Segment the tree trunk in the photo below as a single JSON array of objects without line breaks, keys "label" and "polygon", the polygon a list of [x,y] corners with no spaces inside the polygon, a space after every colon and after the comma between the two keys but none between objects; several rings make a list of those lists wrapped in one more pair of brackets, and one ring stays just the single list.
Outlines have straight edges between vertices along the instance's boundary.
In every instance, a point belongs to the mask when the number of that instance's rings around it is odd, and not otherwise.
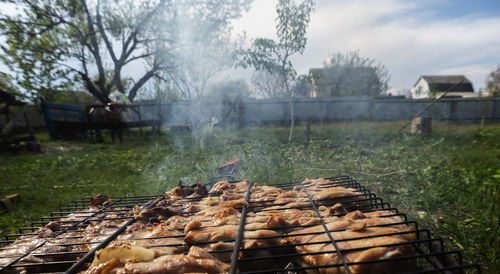
[{"label": "tree trunk", "polygon": [[294,116],[294,112],[292,96],[290,93],[289,98],[289,103],[291,119],[290,126],[290,131],[289,135],[288,144],[290,144],[291,143],[294,129],[295,120]]},{"label": "tree trunk", "polygon": [[291,91],[290,93],[288,82],[285,83],[286,87],[286,90],[289,96],[289,106],[291,118],[290,127],[290,131],[289,135],[288,144],[290,144],[291,143],[294,129],[295,122],[294,113],[293,103],[292,96]]}]

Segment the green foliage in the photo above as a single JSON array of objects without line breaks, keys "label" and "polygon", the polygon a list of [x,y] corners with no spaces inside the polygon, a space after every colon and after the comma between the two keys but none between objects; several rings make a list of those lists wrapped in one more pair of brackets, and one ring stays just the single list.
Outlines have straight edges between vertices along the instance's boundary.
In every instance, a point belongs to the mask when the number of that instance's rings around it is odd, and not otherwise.
[{"label": "green foliage", "polygon": [[26,5],[24,9],[24,15],[4,16],[0,17],[0,29],[7,41],[1,45],[2,54],[0,55],[0,59],[13,73],[15,77],[10,76],[13,80],[13,88],[19,92],[23,91],[24,95],[32,100],[39,95],[51,100],[55,91],[67,88],[70,84],[72,75],[69,71],[62,67],[58,67],[56,64],[64,59],[64,53],[67,49],[69,43],[61,43],[56,33],[62,32],[61,27],[44,17],[51,12],[47,6],[35,8],[38,3],[32,0],[31,5]]},{"label": "green foliage", "polygon": [[251,82],[254,88],[251,93],[257,97],[264,98],[277,98],[286,97],[287,95],[281,83],[281,79],[279,75],[275,73],[271,73],[265,70],[261,70],[253,73],[251,80]]},{"label": "green foliage", "polygon": [[[6,46],[2,46],[2,60],[19,79],[16,84],[33,98],[41,96],[47,101],[53,101],[58,91],[74,88],[86,89],[103,103],[109,102],[108,96],[114,87],[134,99],[138,89],[160,69],[166,60],[158,61],[158,54],[162,49],[149,40],[159,36],[166,39],[172,35],[152,29],[152,22],[161,17],[166,23],[169,17],[165,13],[165,0],[149,1],[145,4],[135,4],[130,0],[108,1],[47,0],[20,0],[15,2],[21,10],[20,15],[2,16],[0,27],[7,38]],[[122,71],[130,62],[151,57],[153,67],[148,71],[127,90],[122,84]],[[105,71],[112,71],[111,75]],[[92,78],[98,78],[94,82]]]},{"label": "green foliage", "polygon": [[310,77],[306,75],[299,75],[294,82],[292,86],[293,91],[293,95],[294,94],[301,97],[305,97],[309,96],[310,91],[313,89]]},{"label": "green foliage", "polygon": [[[126,0],[16,0],[20,13],[15,15],[3,15],[0,19],[0,28],[7,41],[2,47],[3,53],[0,58],[10,69],[12,74],[17,80],[16,87],[32,98],[43,96],[46,101],[54,101],[59,91],[71,89],[86,90],[100,101],[106,103],[110,101],[109,94],[117,90],[133,101],[147,82],[154,78],[169,80],[175,79],[179,89],[181,83],[191,86],[200,79],[206,82],[207,77],[196,70],[190,77],[183,77],[186,70],[181,66],[189,63],[181,56],[189,45],[195,49],[190,51],[191,68],[204,67],[207,74],[217,71],[213,62],[202,67],[198,53],[210,55],[212,61],[227,56],[230,60],[232,53],[226,50],[230,43],[230,21],[241,15],[241,10],[247,7],[251,0],[239,1],[226,0],[222,1],[200,0],[175,1],[165,0],[140,1]],[[185,37],[188,32],[204,39],[205,44],[191,37]],[[197,26],[190,32],[182,28],[183,23]],[[135,69],[134,78],[126,73],[138,65],[143,71]],[[215,56],[216,51],[222,52]]]},{"label": "green foliage", "polygon": [[447,249],[459,249],[465,256],[465,262],[478,262],[486,273],[499,273],[500,228],[499,224],[500,198],[500,127],[496,125],[484,126],[460,126],[434,123],[432,134],[428,136],[395,134],[403,123],[378,123],[356,122],[322,126],[312,125],[311,142],[307,145],[305,127],[297,127],[295,142],[288,146],[287,127],[248,127],[240,130],[215,128],[205,135],[203,145],[189,132],[171,132],[159,137],[141,136],[130,132],[122,145],[52,142],[45,134],[36,136],[42,141],[42,146],[82,146],[82,150],[63,153],[23,154],[0,154],[1,194],[21,193],[23,200],[0,218],[0,228],[4,234],[11,233],[31,220],[36,219],[76,199],[102,193],[113,195],[132,195],[159,194],[175,186],[180,179],[187,183],[202,182],[214,175],[219,165],[234,158],[242,158],[243,165],[237,176],[251,179],[260,185],[339,175],[349,175],[395,207],[419,222],[419,227],[430,228],[434,236],[444,238]]},{"label": "green foliage", "polygon": [[10,76],[11,75],[5,74],[7,73],[0,72],[0,90],[5,91],[9,93],[13,94],[20,97],[25,97],[15,89],[13,83],[12,85],[12,80]]},{"label": "green foliage", "polygon": [[290,89],[290,84],[294,81],[297,74],[290,59],[290,57],[297,53],[302,54],[305,48],[307,41],[306,33],[308,25],[310,21],[310,14],[315,3],[311,0],[304,0],[300,4],[296,4],[294,0],[279,0],[276,6],[277,18],[276,33],[279,41],[263,38],[258,38],[253,41],[251,48],[243,52],[242,59],[239,63],[244,67],[253,67],[258,71],[263,70],[269,73],[278,75],[281,79],[281,84],[289,98],[289,105],[291,120],[289,139],[289,144],[292,140],[295,118],[292,98],[294,89]]},{"label": "green foliage", "polygon": [[175,70],[163,71],[162,78],[166,85],[174,84],[180,98],[185,99],[195,99],[209,94],[209,86],[223,71],[232,68],[236,61],[236,52],[244,42],[244,36],[235,38],[232,34],[232,20],[239,17],[243,10],[248,10],[252,0],[242,0],[238,1],[228,0],[221,1],[205,0],[188,0],[175,4],[177,15],[176,27],[178,35]]},{"label": "green foliage", "polygon": [[277,18],[276,33],[279,41],[265,38],[260,38],[254,39],[251,48],[245,51],[240,63],[243,67],[247,67],[251,66],[257,70],[264,70],[272,74],[276,73],[281,76],[284,86],[288,85],[297,75],[289,58],[296,53],[302,54],[305,48],[307,40],[306,33],[310,18],[310,14],[314,4],[312,0],[305,0],[297,6],[293,0],[280,0],[276,6]]},{"label": "green foliage", "polygon": [[239,97],[248,97],[250,93],[248,85],[245,80],[241,79],[228,79],[212,84],[209,89],[208,97],[214,99],[218,100],[229,99],[233,100]]},{"label": "green foliage", "polygon": [[311,76],[315,85],[315,89],[319,96],[358,96],[367,95],[374,96],[379,95],[388,89],[388,84],[390,76],[385,66],[368,57],[361,57],[358,50],[353,52],[331,54],[324,63],[324,68],[311,71]]}]

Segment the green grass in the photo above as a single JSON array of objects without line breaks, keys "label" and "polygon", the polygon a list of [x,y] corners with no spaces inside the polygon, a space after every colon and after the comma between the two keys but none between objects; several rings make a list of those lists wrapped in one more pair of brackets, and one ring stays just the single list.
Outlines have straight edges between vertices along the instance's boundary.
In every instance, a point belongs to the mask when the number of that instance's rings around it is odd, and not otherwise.
[{"label": "green grass", "polygon": [[305,178],[340,175],[350,175],[384,199],[432,231],[433,235],[444,238],[447,248],[461,250],[467,262],[479,262],[486,273],[500,273],[500,227],[500,125],[491,125],[486,127],[453,125],[435,123],[430,136],[396,135],[402,122],[380,123],[356,122],[312,127],[311,144],[305,144],[305,128],[298,127],[292,145],[287,145],[288,131],[286,127],[253,127],[242,129],[215,129],[209,134],[182,132],[169,132],[159,137],[139,136],[133,133],[126,136],[123,144],[89,144],[84,141],[54,142],[41,133],[42,146],[81,146],[83,150],[61,153],[24,154],[0,154],[1,194],[21,193],[22,201],[0,216],[1,234],[13,233],[20,227],[76,199],[102,193],[117,195],[157,194],[173,187],[180,180],[187,183],[204,181],[215,174],[218,165],[238,157],[244,159],[243,167],[237,175],[241,178],[249,178],[258,183],[299,181]]}]

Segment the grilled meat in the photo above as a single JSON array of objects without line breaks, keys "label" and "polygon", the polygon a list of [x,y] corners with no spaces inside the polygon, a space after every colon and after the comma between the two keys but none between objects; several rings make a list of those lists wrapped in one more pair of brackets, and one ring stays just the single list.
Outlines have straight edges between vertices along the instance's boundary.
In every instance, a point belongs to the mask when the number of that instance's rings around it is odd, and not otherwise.
[{"label": "grilled meat", "polygon": [[205,250],[192,245],[187,255],[180,254],[178,255],[167,255],[158,257],[150,261],[143,262],[130,260],[131,261],[124,262],[118,258],[114,258],[89,269],[86,273],[90,274],[105,273],[226,273],[229,269],[228,265],[219,261],[212,256]]},{"label": "grilled meat", "polygon": [[[338,252],[339,250],[347,263],[383,259],[412,254],[413,250],[411,246],[405,243],[414,238],[415,234],[411,233],[411,229],[403,225],[398,225],[402,220],[398,217],[382,217],[386,215],[391,215],[391,212],[378,211],[366,214],[356,211],[341,217],[334,217],[325,219],[328,230],[337,243],[338,250],[331,244],[330,239],[322,225],[315,226],[303,229],[298,229],[290,233],[288,238],[284,239],[285,244],[295,244],[297,253],[302,254],[321,252],[321,254],[307,255],[301,257],[308,264],[314,266],[338,264],[338,267],[324,268],[320,269],[319,273],[346,273]],[[390,273],[398,270],[398,264],[394,263],[390,268],[386,264],[370,265],[361,264],[349,266],[352,273]],[[406,268],[412,268],[410,263]],[[392,224],[395,226],[385,226]]]},{"label": "grilled meat", "polygon": [[[239,253],[241,260],[238,264],[241,270],[258,270],[285,267],[291,259],[281,260],[279,254],[296,254],[294,263],[308,267],[327,265],[338,265],[327,268],[317,268],[318,273],[344,273],[341,257],[350,264],[351,273],[393,272],[403,265],[412,268],[413,260],[397,260],[387,263],[370,264],[365,262],[372,260],[401,257],[413,254],[413,249],[406,243],[415,237],[415,232],[390,211],[381,210],[369,211],[370,207],[362,192],[352,188],[333,186],[328,180],[322,179],[311,180],[307,179],[292,190],[286,191],[278,187],[253,185],[250,190],[249,204],[245,199],[250,183],[246,181],[231,183],[225,181],[216,183],[207,195],[204,185],[185,186],[181,184],[165,194],[164,199],[155,199],[156,206],[137,207],[130,211],[124,210],[117,212],[97,212],[106,199],[100,197],[89,209],[68,216],[50,224],[31,235],[21,237],[13,244],[0,250],[0,265],[4,265],[42,242],[47,241],[46,245],[25,258],[26,262],[40,260],[47,262],[54,259],[36,256],[46,253],[67,252],[93,249],[134,215],[136,222],[131,225],[104,249],[97,254],[92,265],[85,273],[214,273],[227,272],[242,216],[242,208],[247,207],[246,222]],[[64,233],[65,238],[53,238],[56,234],[70,227],[67,223],[71,224],[82,220],[94,212],[96,216]],[[322,222],[326,225],[337,244],[336,248],[325,231]],[[259,258],[258,265],[246,259]],[[313,200],[318,211],[314,210],[309,197]],[[97,218],[106,219],[97,223]]]}]

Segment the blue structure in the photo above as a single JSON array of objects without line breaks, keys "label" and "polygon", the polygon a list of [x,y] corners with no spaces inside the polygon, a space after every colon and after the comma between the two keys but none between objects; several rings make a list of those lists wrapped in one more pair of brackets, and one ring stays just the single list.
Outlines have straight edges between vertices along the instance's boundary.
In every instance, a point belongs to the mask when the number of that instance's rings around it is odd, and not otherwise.
[{"label": "blue structure", "polygon": [[43,102],[41,105],[44,113],[45,121],[47,127],[51,138],[55,139],[61,135],[66,136],[70,136],[79,135],[87,138],[87,130],[81,130],[75,131],[70,128],[61,128],[56,126],[55,123],[57,121],[67,121],[80,122],[87,123],[88,121],[84,113],[84,108],[80,106],[49,103]]}]

